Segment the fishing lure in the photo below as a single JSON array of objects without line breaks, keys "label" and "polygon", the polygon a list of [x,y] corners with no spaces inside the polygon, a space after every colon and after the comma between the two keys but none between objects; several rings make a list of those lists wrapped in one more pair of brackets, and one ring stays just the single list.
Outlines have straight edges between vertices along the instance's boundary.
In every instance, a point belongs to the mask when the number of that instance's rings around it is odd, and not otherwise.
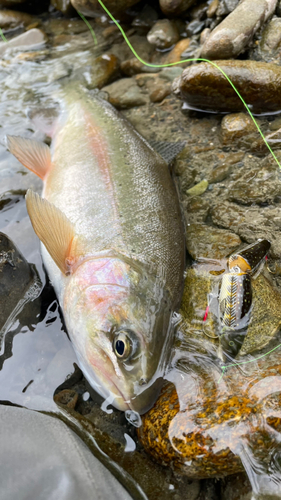
[{"label": "fishing lure", "polygon": [[[226,356],[232,358],[237,355],[241,347],[245,337],[251,316],[252,302],[252,278],[259,269],[266,257],[271,245],[269,241],[265,240],[261,240],[256,243],[244,248],[241,252],[233,254],[229,257],[228,264],[229,272],[223,274],[219,293],[217,297],[219,313],[219,320],[220,326],[219,331],[220,347],[223,352],[222,357]],[[205,322],[207,318],[207,309],[204,318]]]}]

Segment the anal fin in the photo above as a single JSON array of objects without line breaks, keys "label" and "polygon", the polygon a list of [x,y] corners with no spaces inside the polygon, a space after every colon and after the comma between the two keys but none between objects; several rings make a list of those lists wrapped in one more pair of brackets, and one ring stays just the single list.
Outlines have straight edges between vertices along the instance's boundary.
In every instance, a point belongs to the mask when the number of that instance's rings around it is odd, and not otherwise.
[{"label": "anal fin", "polygon": [[76,240],[74,226],[72,223],[61,210],[29,189],[26,195],[26,203],[28,212],[35,232],[43,244],[58,267],[65,275],[69,274],[71,266],[74,262],[73,255]]},{"label": "anal fin", "polygon": [[9,151],[26,167],[37,175],[43,180],[51,165],[51,159],[50,148],[46,144],[30,139],[26,139],[21,137],[13,136],[7,136],[7,143]]}]

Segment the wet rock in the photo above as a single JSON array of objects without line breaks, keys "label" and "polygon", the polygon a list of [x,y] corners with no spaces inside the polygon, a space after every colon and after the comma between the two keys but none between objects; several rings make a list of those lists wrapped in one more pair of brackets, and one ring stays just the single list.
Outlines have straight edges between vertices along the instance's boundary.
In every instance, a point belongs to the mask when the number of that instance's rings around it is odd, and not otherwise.
[{"label": "wet rock", "polygon": [[186,11],[189,7],[195,3],[195,0],[159,0],[160,7],[163,13],[168,16],[170,15],[173,16],[181,14]]},{"label": "wet rock", "polygon": [[207,189],[209,184],[207,180],[205,179],[204,179],[194,186],[190,188],[186,191],[186,194],[189,196],[199,196],[204,193]]},{"label": "wet rock", "polygon": [[135,79],[138,85],[142,88],[147,89],[151,102],[160,102],[171,93],[171,82],[173,73],[165,72],[161,71],[160,73],[150,74],[141,74],[137,75]]},{"label": "wet rock", "polygon": [[[85,16],[94,17],[105,15],[105,11],[104,10],[99,3],[98,0],[70,0],[74,8]],[[106,4],[107,9],[115,16],[122,13],[127,9],[138,2],[140,0],[108,0]]]},{"label": "wet rock", "polygon": [[196,5],[196,4],[189,10],[188,15],[188,19],[190,19],[192,21],[196,20],[201,21],[206,19],[207,12],[208,8],[208,2],[200,2],[200,3]]},{"label": "wet rock", "polygon": [[13,8],[25,3],[26,3],[26,0],[1,0],[0,3],[0,7],[3,8]]},{"label": "wet rock", "polygon": [[[151,57],[155,50],[153,46],[149,43],[146,37],[137,34],[128,37],[129,41],[130,41],[131,45],[137,49],[138,56],[146,62],[152,62]],[[111,46],[110,52],[114,54],[119,58],[121,62],[132,59],[132,52],[125,40],[124,39],[121,43],[119,42]],[[154,69],[153,72],[157,72],[157,69]]]},{"label": "wet rock", "polygon": [[11,241],[5,234],[0,233],[0,301],[1,305],[0,318],[0,331],[2,330],[6,322],[12,313],[23,298],[25,293],[28,289],[34,279],[34,275],[28,263]]},{"label": "wet rock", "polygon": [[158,15],[155,9],[149,5],[146,4],[140,13],[136,16],[132,22],[132,26],[144,28],[151,28],[158,18]]},{"label": "wet rock", "polygon": [[279,206],[275,207],[273,206],[265,207],[261,210],[259,206],[246,207],[240,206],[234,203],[223,201],[218,201],[213,207],[211,213],[213,223],[220,227],[233,231],[249,244],[253,243],[259,239],[266,239],[271,242],[270,258],[279,258],[281,255],[281,248],[280,233],[281,223],[280,210]]},{"label": "wet rock", "polygon": [[9,29],[21,26],[27,27],[33,23],[35,19],[31,15],[20,12],[9,10],[1,10],[0,13],[0,28],[3,29]]},{"label": "wet rock", "polygon": [[115,78],[118,74],[120,64],[118,59],[115,55],[111,54],[104,54],[94,60],[88,75],[91,81],[88,80],[88,88],[101,88]]},{"label": "wet rock", "polygon": [[[164,56],[163,61],[163,63],[172,63],[180,61],[182,59],[182,55],[190,46],[191,41],[188,37],[184,39],[180,40],[170,52]],[[180,66],[184,68],[184,64]]]},{"label": "wet rock", "polygon": [[210,35],[211,31],[209,28],[206,28],[201,32],[200,37],[200,44],[202,45],[207,39]]},{"label": "wet rock", "polygon": [[236,180],[229,185],[227,196],[228,200],[247,205],[254,203],[260,204],[272,202],[277,196],[281,194],[281,185],[279,168],[277,164],[273,162],[271,157],[264,160],[259,164],[257,164],[256,159],[250,155],[244,162],[244,167],[243,172],[239,172]]},{"label": "wet rock", "polygon": [[[201,63],[187,68],[183,71],[182,76],[174,81],[173,90],[178,97],[184,100],[190,105],[199,109],[218,111],[236,112],[245,109],[243,104],[228,82],[220,71],[209,63]],[[248,105],[252,106],[251,110],[255,112],[268,112],[281,109],[281,68],[275,65],[267,63],[252,61],[233,60],[229,61],[214,61],[227,75],[231,80]]]},{"label": "wet rock", "polygon": [[169,48],[175,44],[179,39],[179,35],[176,24],[172,22],[167,19],[163,19],[156,22],[147,35],[147,38],[150,44],[154,46],[159,49],[165,49]]},{"label": "wet rock", "polygon": [[[192,37],[191,36],[189,45],[186,50],[182,53],[181,58],[181,59],[186,60],[184,59],[198,58],[200,55],[200,48],[198,40],[198,35],[197,37],[196,35]],[[190,65],[190,62],[187,64]]]},{"label": "wet rock", "polygon": [[224,145],[225,144],[232,143],[235,141],[240,140],[239,145],[245,144],[248,145],[253,142],[253,140],[258,138],[259,134],[253,121],[250,116],[245,113],[236,113],[227,115],[222,119],[221,126],[221,132]]},{"label": "wet rock", "polygon": [[262,60],[269,61],[276,57],[280,56],[281,48],[281,18],[275,17],[268,24],[264,30],[259,44],[258,51],[259,56]]},{"label": "wet rock", "polygon": [[195,20],[189,23],[188,23],[186,31],[187,37],[191,37],[191,36],[199,34],[203,29],[205,26],[205,22],[203,21]]},{"label": "wet rock", "polygon": [[12,39],[7,42],[0,42],[0,56],[3,56],[5,52],[11,49],[16,49],[25,50],[31,48],[29,47],[35,48],[39,47],[45,44],[47,38],[44,32],[38,29],[34,28]]},{"label": "wet rock", "polygon": [[216,14],[218,17],[223,16],[225,16],[229,14],[238,6],[239,2],[239,0],[220,0],[216,13]]},{"label": "wet rock", "polygon": [[222,181],[228,177],[230,172],[230,165],[227,163],[222,163],[222,164],[214,168],[210,173],[208,177],[209,184],[217,183]]},{"label": "wet rock", "polygon": [[232,475],[222,480],[221,488],[221,500],[251,500],[252,496],[252,490],[250,482],[246,474],[244,472],[239,474]]},{"label": "wet rock", "polygon": [[245,0],[237,6],[234,11],[225,18],[213,31],[203,46],[201,52],[201,57],[209,59],[222,59],[234,57],[244,51],[254,34],[267,20],[274,12],[276,5],[276,0],[255,0],[254,9],[252,0]]},{"label": "wet rock", "polygon": [[54,399],[55,403],[62,406],[62,407],[66,407],[71,409],[75,409],[78,399],[78,394],[75,390],[69,389],[65,389],[59,392],[60,393],[55,394]]},{"label": "wet rock", "polygon": [[159,82],[155,84],[153,89],[149,94],[150,101],[155,103],[160,102],[171,93],[171,85],[168,83],[163,82],[163,83]]},{"label": "wet rock", "polygon": [[240,237],[233,233],[202,224],[187,224],[186,231],[186,239],[187,249],[194,260],[201,258],[219,259],[235,251],[241,243]]},{"label": "wet rock", "polygon": [[134,79],[127,78],[123,78],[103,88],[103,91],[107,92],[109,96],[109,102],[114,105],[118,109],[123,109],[146,104],[148,101],[147,97],[136,83]]},{"label": "wet rock", "polygon": [[159,78],[165,80],[166,80],[169,82],[173,82],[174,79],[182,74],[183,68],[179,67],[180,66],[177,66],[173,67],[163,68],[159,74]]},{"label": "wet rock", "polygon": [[70,16],[74,15],[75,11],[75,10],[70,0],[51,0],[51,5],[56,9],[60,11],[65,15]]},{"label": "wet rock", "polygon": [[104,39],[112,43],[122,39],[122,35],[118,27],[114,24],[105,28],[102,32],[102,35]]},{"label": "wet rock", "polygon": [[260,275],[253,281],[253,303],[255,309],[252,314],[252,319],[249,325],[245,339],[240,350],[238,358],[243,360],[243,356],[260,350],[268,346],[275,339],[276,335],[280,328],[281,322],[281,297],[279,292],[272,285],[271,281],[264,276]]},{"label": "wet rock", "polygon": [[198,195],[183,201],[184,213],[186,224],[200,223],[206,222],[207,217],[209,213],[210,207],[208,202]]},{"label": "wet rock", "polygon": [[218,8],[219,4],[219,0],[212,0],[207,10],[207,17],[210,18],[214,17]]},{"label": "wet rock", "polygon": [[132,58],[122,62],[120,68],[123,74],[127,76],[132,76],[136,75],[140,73],[154,73],[161,70],[159,69],[161,68],[155,68],[147,66],[142,63],[136,58]]},{"label": "wet rock", "polygon": [[[267,134],[264,136],[266,141],[272,150],[281,148],[281,129],[275,131],[270,134]],[[260,135],[252,142],[251,147],[251,151],[254,153],[265,155],[269,152],[267,145],[261,136]]]}]

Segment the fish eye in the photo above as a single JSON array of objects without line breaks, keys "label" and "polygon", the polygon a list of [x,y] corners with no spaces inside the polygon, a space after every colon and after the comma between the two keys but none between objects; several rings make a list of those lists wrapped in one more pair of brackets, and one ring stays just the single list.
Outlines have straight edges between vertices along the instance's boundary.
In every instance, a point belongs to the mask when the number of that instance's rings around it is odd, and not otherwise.
[{"label": "fish eye", "polygon": [[119,360],[124,360],[128,359],[133,353],[134,349],[133,343],[127,331],[121,331],[116,334],[116,335],[113,341],[113,350]]}]

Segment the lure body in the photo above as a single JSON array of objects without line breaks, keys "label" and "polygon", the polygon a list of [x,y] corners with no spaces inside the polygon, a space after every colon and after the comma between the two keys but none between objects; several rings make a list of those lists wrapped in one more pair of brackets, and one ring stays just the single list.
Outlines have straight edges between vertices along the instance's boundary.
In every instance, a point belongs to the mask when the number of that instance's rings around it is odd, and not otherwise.
[{"label": "lure body", "polygon": [[251,317],[252,303],[252,287],[251,283],[255,272],[259,269],[267,254],[270,248],[270,243],[266,240],[261,240],[254,244],[247,247],[238,253],[231,255],[228,262],[229,272],[223,275],[220,289],[219,298],[220,340],[220,345],[223,352],[222,358],[226,356],[232,359],[237,355],[243,343]]}]

